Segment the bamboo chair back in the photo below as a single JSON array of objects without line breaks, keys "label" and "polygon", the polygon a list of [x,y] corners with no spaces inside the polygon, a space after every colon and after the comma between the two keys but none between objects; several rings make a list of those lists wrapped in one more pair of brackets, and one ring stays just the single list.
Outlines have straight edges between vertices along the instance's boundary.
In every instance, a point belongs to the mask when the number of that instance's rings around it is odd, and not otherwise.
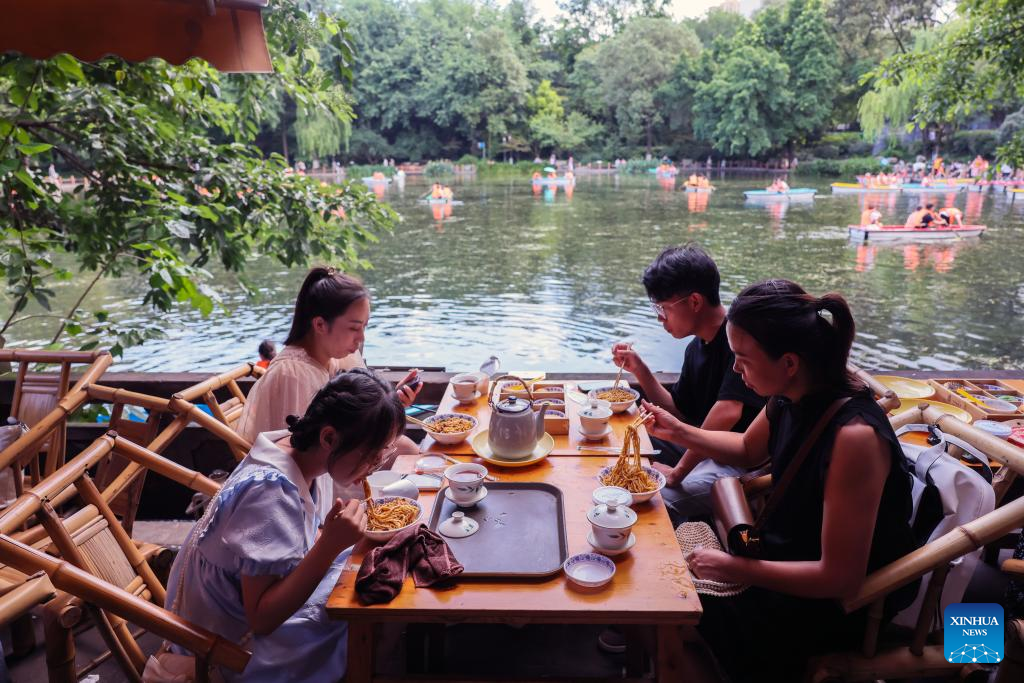
[{"label": "bamboo chair back", "polygon": [[[247,377],[261,378],[265,371],[253,363],[247,363],[219,375],[215,376],[174,395],[171,402],[179,410],[194,410],[193,414],[203,412],[192,404],[196,401],[202,401],[216,420],[229,429],[234,438],[226,437],[223,431],[214,432],[227,441],[237,461],[243,459],[252,445],[234,431],[245,406],[246,398],[238,384],[238,380]],[[226,400],[220,401],[215,394],[225,389],[229,392]]]},{"label": "bamboo chair back", "polygon": [[[18,496],[24,489],[24,469],[28,467],[31,486],[54,472],[63,464],[66,454],[66,430],[67,416],[86,402],[86,388],[102,375],[112,362],[111,356],[105,351],[83,352],[56,352],[0,349],[0,363],[17,363],[18,367],[11,416],[23,422],[30,428],[28,432],[0,452],[0,468],[13,468],[15,491]],[[73,388],[69,387],[72,364],[90,364]],[[55,373],[28,373],[31,364],[58,364],[60,370]]]},{"label": "bamboo chair back", "polygon": [[[113,603],[123,608],[133,600],[147,601],[158,607],[164,604],[166,591],[141,552],[119,521],[108,503],[117,499],[132,483],[115,478],[102,493],[88,474],[92,466],[118,453],[134,464],[159,472],[193,489],[213,496],[220,486],[200,474],[176,464],[109,431],[55,473],[18,498],[0,517],[0,560],[12,566],[6,568],[11,583],[18,581],[10,567],[25,573],[25,565],[12,558],[19,554],[4,555],[4,543],[15,544],[22,554],[54,552],[78,569],[111,587],[106,597],[121,596]],[[83,600],[111,653],[131,680],[140,680],[146,659],[121,611],[88,604],[90,597],[78,587],[57,586]],[[73,488],[85,505],[65,520],[58,515],[50,501]],[[35,514],[40,517],[43,526],[22,533],[18,539],[13,538],[13,531]],[[69,669],[56,678],[72,678],[75,674],[73,653]],[[150,629],[162,635],[168,624]],[[35,570],[47,571],[45,567],[35,566]],[[165,634],[174,642],[185,643]],[[0,586],[5,577],[0,572]],[[213,648],[212,640],[205,644]]]},{"label": "bamboo chair back", "polygon": [[[807,679],[819,682],[833,678],[849,681],[950,674],[964,665],[947,662],[941,645],[925,645],[936,626],[933,611],[923,609],[918,617],[909,645],[878,654],[878,642],[885,598],[895,590],[930,573],[923,604],[934,604],[941,596],[950,564],[962,556],[985,546],[1024,525],[1024,498],[1018,498],[972,521],[966,523],[869,575],[856,595],[842,602],[842,606],[848,613],[869,606],[868,624],[861,653],[837,653],[818,658],[809,668]],[[892,418],[894,428],[916,423],[937,425],[943,432],[960,438],[1018,474],[1024,473],[1024,450],[969,425],[926,404],[923,404]]]},{"label": "bamboo chair back", "polygon": [[[159,429],[162,412],[150,411],[146,422],[137,422],[124,417],[124,403],[114,403],[109,422],[110,429],[117,432],[118,436],[137,444],[149,445],[156,437]],[[140,503],[147,470],[143,467],[136,467],[137,472],[123,492],[110,501],[110,506],[127,532],[131,535],[138,508]],[[98,465],[96,473],[96,484],[103,491],[116,480],[119,475],[132,465],[132,461],[114,450],[108,459],[103,461]]]}]

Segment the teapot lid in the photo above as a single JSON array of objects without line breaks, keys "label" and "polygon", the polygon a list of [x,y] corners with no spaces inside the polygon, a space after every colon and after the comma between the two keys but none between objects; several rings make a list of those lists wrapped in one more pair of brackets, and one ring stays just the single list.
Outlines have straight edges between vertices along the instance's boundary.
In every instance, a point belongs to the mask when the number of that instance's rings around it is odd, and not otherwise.
[{"label": "teapot lid", "polygon": [[632,527],[637,522],[637,514],[629,507],[612,502],[595,505],[588,514],[588,519],[593,525],[610,529],[624,529]]},{"label": "teapot lid", "polygon": [[497,410],[502,413],[521,413],[531,409],[531,401],[515,396],[509,396],[509,397],[497,403],[496,406]]}]

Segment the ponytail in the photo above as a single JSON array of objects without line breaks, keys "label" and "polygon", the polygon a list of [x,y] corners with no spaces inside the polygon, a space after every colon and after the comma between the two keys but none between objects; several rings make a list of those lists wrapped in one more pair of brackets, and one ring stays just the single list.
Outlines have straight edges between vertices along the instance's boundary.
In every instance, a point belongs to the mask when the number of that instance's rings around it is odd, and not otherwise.
[{"label": "ponytail", "polygon": [[319,266],[311,269],[303,282],[296,300],[291,329],[285,341],[285,345],[296,345],[302,342],[312,327],[313,321],[316,317],[322,317],[329,323],[342,314],[356,301],[369,298],[369,292],[359,279],[341,273],[330,267]]},{"label": "ponytail", "polygon": [[769,356],[777,359],[786,353],[795,353],[807,367],[814,383],[841,392],[853,391],[858,385],[846,369],[855,333],[855,321],[846,300],[839,293],[829,293],[819,298],[811,296],[797,284],[787,280],[770,280],[746,287],[732,303],[727,318],[729,322],[750,334]]}]

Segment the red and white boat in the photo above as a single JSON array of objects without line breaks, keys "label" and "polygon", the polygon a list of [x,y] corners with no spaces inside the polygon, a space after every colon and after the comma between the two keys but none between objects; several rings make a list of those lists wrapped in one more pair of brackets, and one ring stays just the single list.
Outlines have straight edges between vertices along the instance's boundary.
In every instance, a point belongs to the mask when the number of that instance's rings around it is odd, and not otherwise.
[{"label": "red and white boat", "polygon": [[924,228],[908,228],[902,225],[886,225],[856,226],[852,225],[848,227],[850,240],[857,242],[903,241],[932,241],[971,238],[980,236],[987,228],[982,225],[965,225],[939,226]]}]

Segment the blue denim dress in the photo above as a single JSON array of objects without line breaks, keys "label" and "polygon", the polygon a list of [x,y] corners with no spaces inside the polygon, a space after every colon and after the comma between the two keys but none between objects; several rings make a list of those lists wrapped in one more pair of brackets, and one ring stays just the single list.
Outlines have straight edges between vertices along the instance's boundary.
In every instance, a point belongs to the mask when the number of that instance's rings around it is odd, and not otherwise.
[{"label": "blue denim dress", "polygon": [[[168,582],[167,605],[180,616],[252,651],[251,659],[241,675],[221,669],[226,681],[338,681],[345,675],[347,658],[347,623],[329,620],[325,610],[326,599],[337,582],[352,548],[341,553],[305,604],[272,633],[262,636],[252,636],[245,616],[241,591],[241,576],[286,575],[292,571],[314,544],[319,524],[315,488],[312,493],[295,462],[274,444],[288,434],[286,430],[259,434],[250,452],[235,469],[209,507],[203,519],[195,525],[173,565]],[[183,648],[175,647],[171,651],[188,654]]]}]

